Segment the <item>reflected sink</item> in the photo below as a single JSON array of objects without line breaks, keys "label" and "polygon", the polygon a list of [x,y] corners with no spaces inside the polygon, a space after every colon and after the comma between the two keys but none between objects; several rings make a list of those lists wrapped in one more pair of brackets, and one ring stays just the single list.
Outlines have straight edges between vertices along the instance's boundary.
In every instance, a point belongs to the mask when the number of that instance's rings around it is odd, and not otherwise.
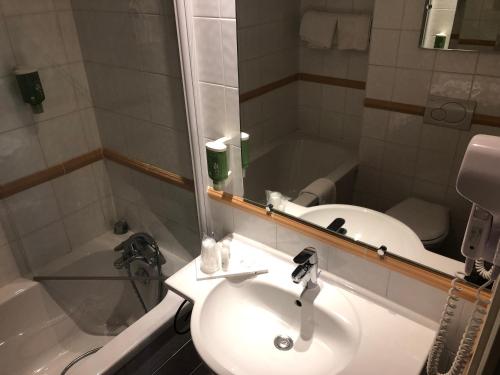
[{"label": "reflected sink", "polygon": [[234,234],[231,249],[232,254],[244,255],[258,260],[268,268],[268,273],[251,276],[224,279],[196,280],[195,261],[191,263],[165,281],[171,289],[194,303],[191,319],[191,333],[195,347],[206,364],[218,375],[258,375],[262,374],[285,375],[305,374],[324,375],[340,374],[345,375],[375,374],[394,375],[418,375],[424,364],[435,335],[436,324],[418,316],[381,297],[349,284],[323,270],[318,279],[319,287],[304,291],[303,286],[292,282],[291,275],[296,266],[288,255]]},{"label": "reflected sink", "polygon": [[412,254],[424,251],[426,251],[417,235],[407,226],[403,223],[383,213],[366,208],[355,206],[334,204],[336,205],[323,205],[304,209],[299,216],[302,219],[315,224],[327,228],[335,218],[342,218],[346,221],[343,227],[347,230],[347,236],[357,241],[361,241],[378,248],[383,245],[393,252],[401,256],[407,257]]},{"label": "reflected sink", "polygon": [[386,214],[366,208],[350,205],[333,204],[323,205],[307,208],[287,201],[285,212],[319,226],[326,228],[337,218],[342,218],[346,221],[343,227],[347,230],[346,236],[378,248],[385,246],[390,253],[429,267],[450,275],[454,275],[457,269],[463,268],[463,263],[457,261],[426,249],[414,231],[402,222]]},{"label": "reflected sink", "polygon": [[[225,281],[215,287],[203,304],[195,304],[191,322],[193,339],[204,358],[208,356],[219,362],[230,362],[229,366],[235,374],[308,374],[314,363],[314,374],[323,375],[339,373],[350,362],[356,352],[359,342],[360,331],[356,314],[349,302],[342,294],[333,292],[332,288],[323,286],[322,290],[308,290],[301,299],[302,307],[296,306],[297,294],[278,285],[272,285],[265,280],[257,278],[240,282]],[[283,343],[283,349],[278,349],[275,345],[275,339],[279,336],[290,338],[293,345]],[[260,360],[253,360],[257,355]]]}]

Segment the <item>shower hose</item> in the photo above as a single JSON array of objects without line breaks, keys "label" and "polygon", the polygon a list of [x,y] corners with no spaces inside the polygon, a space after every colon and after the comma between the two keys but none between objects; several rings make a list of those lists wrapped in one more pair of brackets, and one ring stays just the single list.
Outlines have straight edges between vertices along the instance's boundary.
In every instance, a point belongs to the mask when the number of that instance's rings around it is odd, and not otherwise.
[{"label": "shower hose", "polygon": [[83,359],[95,353],[103,347],[101,346],[102,347],[97,347],[86,352],[77,357],[70,362],[62,371],[60,375],[64,375],[77,363]]},{"label": "shower hose", "polygon": [[452,321],[455,315],[459,298],[459,294],[461,289],[456,283],[462,279],[459,275],[466,276],[462,273],[458,273],[456,278],[452,281],[452,285],[441,317],[440,326],[433,345],[429,354],[427,364],[427,375],[462,375],[473,352],[475,343],[487,313],[488,307],[491,301],[483,297],[480,293],[494,281],[490,280],[481,286],[477,291],[473,311],[464,332],[458,349],[451,366],[447,372],[441,373],[438,371],[439,361],[445,346],[446,338],[448,332]]},{"label": "shower hose", "polygon": [[[151,246],[154,249],[156,261],[156,267],[158,278],[158,284],[157,303],[160,303],[163,298],[163,274],[161,269],[160,256],[160,251],[158,246],[155,241]],[[130,279],[130,282],[135,293],[145,313],[148,313],[148,309],[144,300],[135,282],[132,278],[131,265],[128,263],[126,266],[127,272]]]}]

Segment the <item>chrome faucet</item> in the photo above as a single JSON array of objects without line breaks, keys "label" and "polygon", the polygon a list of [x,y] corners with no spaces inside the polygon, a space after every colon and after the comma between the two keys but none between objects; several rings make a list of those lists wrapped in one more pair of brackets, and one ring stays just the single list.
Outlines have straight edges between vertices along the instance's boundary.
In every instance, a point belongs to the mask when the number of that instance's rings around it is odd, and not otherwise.
[{"label": "chrome faucet", "polygon": [[298,264],[297,268],[293,272],[291,276],[294,283],[299,284],[297,283],[302,282],[306,290],[314,288],[318,286],[318,282],[317,280],[319,275],[318,262],[318,258],[317,253],[315,248],[311,247],[308,247],[303,250],[293,259],[294,263]]},{"label": "chrome faucet", "polygon": [[155,266],[157,267],[165,264],[166,260],[161,253],[155,240],[149,235],[145,233],[136,233],[131,236],[120,244],[113,250],[118,251],[122,251],[121,255],[114,263],[115,268],[120,269],[129,267],[132,262],[137,261],[142,261],[151,266]]}]

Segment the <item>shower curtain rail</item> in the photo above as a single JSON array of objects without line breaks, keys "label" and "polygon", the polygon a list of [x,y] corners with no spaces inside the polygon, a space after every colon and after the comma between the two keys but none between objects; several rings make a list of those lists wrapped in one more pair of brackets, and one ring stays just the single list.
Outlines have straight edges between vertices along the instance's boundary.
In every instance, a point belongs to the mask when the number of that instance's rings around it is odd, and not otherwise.
[{"label": "shower curtain rail", "polygon": [[34,276],[32,280],[37,282],[46,281],[160,281],[164,281],[169,277],[143,277],[135,276],[131,277],[123,276]]}]

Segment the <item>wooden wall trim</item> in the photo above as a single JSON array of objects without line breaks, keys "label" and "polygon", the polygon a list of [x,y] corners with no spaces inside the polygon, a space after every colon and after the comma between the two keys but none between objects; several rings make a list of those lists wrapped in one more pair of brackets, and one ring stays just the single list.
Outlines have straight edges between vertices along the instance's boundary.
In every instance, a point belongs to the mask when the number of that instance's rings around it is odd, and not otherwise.
[{"label": "wooden wall trim", "polygon": [[344,87],[354,89],[364,90],[366,87],[366,82],[341,78],[320,75],[304,73],[298,73],[298,79],[303,81],[320,83],[323,84]]},{"label": "wooden wall trim", "polygon": [[396,102],[389,101],[370,98],[365,98],[364,102],[364,106],[366,107],[391,111],[415,115],[423,116],[425,111],[425,107],[407,104]]},{"label": "wooden wall trim", "polygon": [[[330,245],[383,267],[403,274],[407,276],[443,291],[448,291],[451,286],[452,277],[432,270],[431,269],[398,259],[389,255],[381,259],[374,250],[368,247],[350,240],[342,238],[296,220],[291,219],[278,213],[268,213],[266,209],[247,202],[242,198],[208,188],[208,196],[212,199],[224,203],[246,212],[274,222],[278,224]],[[472,284],[466,283],[459,283],[462,289],[461,296],[470,301],[475,301],[476,288]],[[489,291],[484,294],[490,296]]]},{"label": "wooden wall trim", "polygon": [[[366,82],[326,76],[304,73],[298,73],[247,92],[240,95],[240,103],[248,101],[296,81],[300,81],[313,82],[323,84],[362,90],[366,89]],[[365,107],[409,114],[423,116],[426,108],[423,106],[409,104],[371,98],[365,98],[364,103]],[[500,127],[500,117],[475,113],[471,123],[482,125],[496,127]]]},{"label": "wooden wall trim", "polygon": [[150,164],[137,160],[131,159],[117,152],[110,150],[100,148],[84,154],[45,169],[4,184],[0,186],[0,199],[3,199],[23,191],[57,178],[70,173],[105,158],[151,176],[189,191],[194,191],[194,181]]},{"label": "wooden wall trim", "polygon": [[7,183],[0,186],[0,198],[6,198],[15,194],[64,175],[93,163],[102,159],[103,155],[102,149],[96,149],[96,150],[89,152],[45,169]]},{"label": "wooden wall trim", "polygon": [[263,95],[267,93],[287,85],[298,80],[298,74],[293,74],[277,81],[275,81],[265,85],[249,91],[240,95],[240,103],[242,103]]},{"label": "wooden wall trim", "polygon": [[477,124],[495,127],[500,127],[500,117],[487,115],[476,113],[475,113],[472,120],[472,123]]},{"label": "wooden wall trim", "polygon": [[165,170],[153,165],[137,160],[129,158],[117,152],[104,148],[103,153],[104,157],[109,160],[143,173],[168,183],[172,184],[189,191],[194,192],[194,181],[169,171]]},{"label": "wooden wall trim", "polygon": [[297,73],[270,83],[247,92],[240,95],[240,103],[242,103],[263,95],[269,92],[277,89],[299,80],[304,81],[350,88],[364,90],[366,86],[366,82],[333,77],[304,73]]},{"label": "wooden wall trim", "polygon": [[[384,110],[403,113],[416,115],[423,116],[425,112],[425,107],[421,106],[389,101],[370,98],[365,98],[364,103],[365,107]],[[479,113],[475,113],[472,119],[472,123],[475,124],[490,126],[495,127],[500,127],[500,117],[481,114]]]}]

